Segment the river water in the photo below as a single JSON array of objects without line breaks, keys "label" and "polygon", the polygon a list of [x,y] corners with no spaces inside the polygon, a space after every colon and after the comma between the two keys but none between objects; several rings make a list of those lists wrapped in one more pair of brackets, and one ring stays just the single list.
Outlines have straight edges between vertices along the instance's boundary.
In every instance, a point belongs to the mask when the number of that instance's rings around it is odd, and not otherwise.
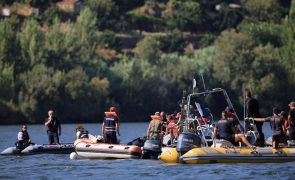
[{"label": "river water", "polygon": [[[38,155],[20,156],[0,156],[0,179],[91,179],[166,179],[220,179],[295,179],[295,162],[289,163],[245,164],[212,164],[196,165],[174,164],[165,164],[158,160],[144,160],[140,159],[124,160],[103,160],[81,159],[71,160],[68,154],[36,154]],[[137,137],[145,135],[148,123],[121,123],[121,143],[126,143]],[[13,125],[11,126],[0,126],[0,149],[1,151],[8,147],[13,145],[16,140],[17,133],[20,129],[20,126]],[[33,142],[40,144],[47,143],[46,128],[42,125],[29,125],[28,130]],[[61,142],[73,142],[75,138],[75,124],[62,124],[62,131]],[[101,124],[83,124],[86,129],[92,134],[101,134]],[[263,128],[267,138],[270,134],[269,125],[267,123]]]}]

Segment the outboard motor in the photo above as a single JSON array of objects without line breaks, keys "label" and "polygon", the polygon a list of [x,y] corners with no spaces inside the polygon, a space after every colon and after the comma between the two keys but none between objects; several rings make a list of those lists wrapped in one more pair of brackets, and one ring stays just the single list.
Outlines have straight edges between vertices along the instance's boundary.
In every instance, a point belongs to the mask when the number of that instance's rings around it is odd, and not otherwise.
[{"label": "outboard motor", "polygon": [[178,152],[178,153],[182,155],[183,154],[194,148],[199,147],[201,147],[202,143],[202,139],[197,135],[193,133],[187,132],[183,132],[185,133],[181,133],[178,138],[176,149]]},{"label": "outboard motor", "polygon": [[158,159],[158,155],[159,156],[161,152],[162,144],[161,140],[146,140],[143,147],[142,156],[143,159]]}]

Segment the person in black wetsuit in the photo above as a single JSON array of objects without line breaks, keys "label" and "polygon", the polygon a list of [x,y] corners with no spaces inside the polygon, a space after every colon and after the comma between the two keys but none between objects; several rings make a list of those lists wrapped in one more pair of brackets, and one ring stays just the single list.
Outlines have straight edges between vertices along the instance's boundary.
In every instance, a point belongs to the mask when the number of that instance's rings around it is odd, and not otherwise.
[{"label": "person in black wetsuit", "polygon": [[[246,117],[251,118],[260,118],[261,116],[259,110],[259,103],[257,99],[253,98],[251,92],[248,90],[246,90]],[[259,134],[259,137],[256,142],[256,145],[262,147],[265,145],[264,136],[264,135],[262,131],[263,122],[260,122],[256,121],[253,123],[255,123],[257,130]],[[247,130],[249,130],[248,128]]]},{"label": "person in black wetsuit", "polygon": [[272,142],[273,148],[278,148],[279,143],[283,143],[286,144],[286,139],[284,125],[284,121],[283,117],[279,115],[280,111],[278,107],[274,107],[273,110],[273,115],[265,118],[253,118],[254,121],[266,122],[270,122],[271,127],[272,131]]},{"label": "person in black wetsuit", "polygon": [[45,125],[47,128],[47,132],[48,136],[49,144],[59,144],[59,137],[61,134],[61,125],[59,120],[55,114],[53,110],[49,110],[48,113],[48,117],[45,121]]},{"label": "person in black wetsuit", "polygon": [[214,129],[214,138],[217,138],[217,136],[221,139],[227,140],[228,141],[234,144],[235,142],[239,142],[239,141],[243,142],[246,146],[250,147],[252,146],[246,138],[244,134],[238,133],[237,133],[235,128],[234,123],[229,117],[229,116],[226,111],[223,111],[222,114],[221,120],[219,120],[215,128]]}]

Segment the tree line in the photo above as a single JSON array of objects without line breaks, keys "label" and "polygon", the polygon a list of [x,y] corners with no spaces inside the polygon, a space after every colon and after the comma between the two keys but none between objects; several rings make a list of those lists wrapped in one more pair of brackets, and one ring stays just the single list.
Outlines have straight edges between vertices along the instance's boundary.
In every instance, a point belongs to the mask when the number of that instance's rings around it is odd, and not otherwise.
[{"label": "tree line", "polygon": [[[131,1],[94,0],[82,1],[83,7],[81,12],[62,12],[53,5],[58,1],[30,1],[16,2],[40,7],[41,11],[40,15],[21,18],[17,16],[3,17],[0,21],[0,124],[19,123],[42,123],[49,109],[55,109],[62,122],[101,122],[105,111],[112,105],[116,106],[122,121],[149,121],[148,116],[156,111],[166,111],[170,113],[179,110],[178,102],[181,98],[183,90],[192,91],[192,78],[199,74],[203,75],[209,88],[221,87],[227,90],[238,112],[242,113],[244,89],[250,89],[255,97],[260,101],[262,115],[268,115],[271,111],[271,107],[277,105],[284,109],[290,101],[294,99],[295,55],[295,24],[294,17],[295,1],[264,0],[245,0],[236,6],[232,6],[233,1],[216,0],[212,1],[201,0]],[[1,6],[15,6],[15,1],[0,1]],[[215,102],[212,111],[221,107]],[[131,35],[131,40],[126,36]]]}]

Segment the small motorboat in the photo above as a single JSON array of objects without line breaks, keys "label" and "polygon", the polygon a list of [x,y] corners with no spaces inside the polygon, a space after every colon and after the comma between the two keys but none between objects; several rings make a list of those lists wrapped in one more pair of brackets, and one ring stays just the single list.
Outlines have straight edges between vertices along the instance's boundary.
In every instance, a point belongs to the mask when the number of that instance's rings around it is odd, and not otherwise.
[{"label": "small motorboat", "polygon": [[11,147],[7,148],[1,152],[1,155],[19,155],[38,154],[43,153],[62,154],[69,154],[72,152],[74,152],[74,144],[72,143],[63,143],[59,144],[45,144],[39,145],[37,144],[31,145],[27,147],[20,152],[18,151],[16,147]]},{"label": "small motorboat", "polygon": [[77,154],[81,157],[95,159],[126,159],[137,158],[141,158],[142,151],[141,148],[135,145],[112,144],[100,143],[98,143],[86,138],[82,138],[84,139],[77,139],[74,144],[74,147]]},{"label": "small motorboat", "polygon": [[63,143],[59,144],[49,144],[37,145],[37,144],[29,146],[20,152],[23,154],[36,154],[43,153],[60,154],[71,154],[69,153],[74,152],[74,144],[72,143]]}]

